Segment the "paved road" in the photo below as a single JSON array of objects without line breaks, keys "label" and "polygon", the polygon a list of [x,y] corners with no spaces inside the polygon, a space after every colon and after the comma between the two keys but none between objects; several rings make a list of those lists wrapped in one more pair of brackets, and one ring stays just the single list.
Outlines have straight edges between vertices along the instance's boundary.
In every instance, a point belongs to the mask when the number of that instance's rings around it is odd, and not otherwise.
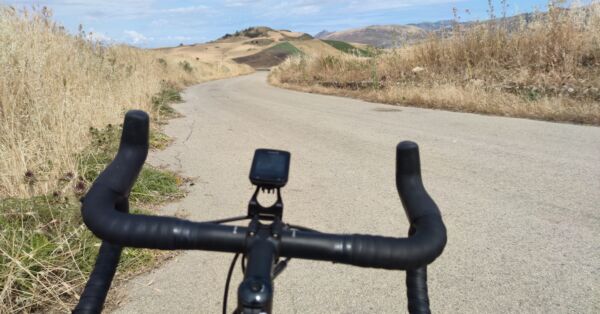
[{"label": "paved road", "polygon": [[[152,155],[150,163],[166,165],[198,180],[188,197],[179,203],[167,206],[164,211],[186,210],[194,220],[214,219],[243,214],[252,191],[247,175],[254,149],[262,146],[292,151],[290,181],[284,191],[286,221],[326,231],[344,233],[373,233],[394,236],[406,234],[407,224],[394,185],[394,147],[400,140],[413,139],[420,144],[425,185],[442,210],[448,230],[449,240],[444,254],[429,268],[431,307],[437,313],[600,313],[600,128],[508,118],[390,106],[342,98],[295,92],[268,86],[265,72],[253,75],[202,84],[189,88],[184,95],[186,102],[176,106],[186,117],[171,121],[165,131],[177,140],[169,149]],[[321,262],[293,260],[288,269],[276,280],[275,313],[402,313],[406,309],[404,273],[358,268]],[[160,269],[131,281],[126,288],[128,298],[118,313],[220,313],[223,288],[231,254],[192,252],[182,254]],[[236,304],[235,292],[242,275],[236,271],[229,304]]]}]

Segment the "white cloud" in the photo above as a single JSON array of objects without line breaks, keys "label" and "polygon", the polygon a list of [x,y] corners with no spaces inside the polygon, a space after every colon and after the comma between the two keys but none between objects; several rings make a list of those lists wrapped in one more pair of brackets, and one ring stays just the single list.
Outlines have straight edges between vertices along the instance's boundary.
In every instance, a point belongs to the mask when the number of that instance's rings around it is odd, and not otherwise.
[{"label": "white cloud", "polygon": [[192,37],[186,36],[168,36],[167,39],[170,40],[184,41],[188,41],[192,40]]},{"label": "white cloud", "polygon": [[127,30],[123,32],[127,35],[132,43],[135,44],[142,44],[152,40],[152,38],[149,38],[140,33],[136,31],[131,30]]},{"label": "white cloud", "polygon": [[253,4],[260,3],[260,1],[250,0],[227,0],[223,2],[225,2],[225,6],[228,7],[237,7],[246,6],[249,4]]},{"label": "white cloud", "polygon": [[106,42],[104,43],[112,42],[112,38],[101,32],[96,32],[91,31],[88,33],[88,37],[91,41],[102,42]]},{"label": "white cloud", "polygon": [[346,9],[352,12],[378,11],[383,10],[389,10],[412,7],[419,6],[424,6],[437,4],[452,3],[462,2],[466,0],[407,0],[403,1],[391,0],[353,0],[348,3]]},{"label": "white cloud", "polygon": [[317,5],[306,5],[304,6],[300,6],[294,9],[293,11],[295,14],[302,15],[307,15],[319,13],[321,11],[321,7]]},{"label": "white cloud", "polygon": [[[300,16],[312,15],[320,13],[327,4],[329,2],[333,2],[330,0],[325,0],[321,1],[315,0],[292,0],[290,1],[283,1],[264,7],[262,16],[270,18]],[[342,6],[344,4],[339,4]]]},{"label": "white cloud", "polygon": [[296,0],[274,1],[259,1],[231,0],[225,2],[225,5],[230,7],[243,6],[247,9],[254,9],[258,12],[261,12],[260,16],[269,18],[303,16],[334,12],[340,15],[355,15],[363,13],[381,11],[387,11],[419,6],[423,6],[447,3],[456,3],[465,1],[467,0],[405,0],[401,1],[397,0],[353,0],[349,1],[329,0]]},{"label": "white cloud", "polygon": [[156,20],[152,20],[150,24],[153,26],[158,27],[160,27],[165,26],[169,24],[169,21],[165,19],[154,19]]},{"label": "white cloud", "polygon": [[286,0],[282,1],[262,0],[224,0],[224,7],[248,10],[254,10],[259,16],[268,17],[283,17],[313,15],[326,12],[342,14],[358,14],[377,11],[395,10],[412,7],[449,3],[457,3],[467,1],[465,0],[353,0],[349,1],[331,0]]},{"label": "white cloud", "polygon": [[[6,0],[7,4],[13,4],[19,6],[23,6],[27,7],[32,5],[47,6],[53,10],[56,14],[77,16],[81,16],[85,17],[89,20],[93,21],[110,17],[135,18],[147,16],[153,12],[153,8],[156,1],[152,0],[60,0]],[[0,0],[0,3],[5,2]]]},{"label": "white cloud", "polygon": [[162,10],[162,12],[167,13],[186,14],[191,13],[202,12],[206,12],[209,8],[209,7],[202,5],[196,5],[198,6],[179,7]]}]

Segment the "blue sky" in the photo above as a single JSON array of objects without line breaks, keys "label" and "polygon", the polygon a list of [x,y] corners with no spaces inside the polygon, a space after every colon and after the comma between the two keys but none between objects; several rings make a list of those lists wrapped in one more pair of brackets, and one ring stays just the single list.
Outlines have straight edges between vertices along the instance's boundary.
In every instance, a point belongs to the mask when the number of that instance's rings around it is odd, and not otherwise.
[{"label": "blue sky", "polygon": [[[330,31],[379,24],[402,24],[452,19],[452,8],[457,8],[462,20],[486,19],[487,13],[487,0],[407,0],[403,1],[377,0],[354,0],[346,1],[324,0],[289,0],[285,1],[255,0],[194,1],[185,0],[165,1],[143,0],[66,0],[6,1],[0,0],[1,3],[18,7],[47,6],[53,10],[55,19],[74,33],[80,24],[97,39],[115,42],[123,42],[142,47],[156,47],[205,42],[250,26],[263,25],[279,29],[287,29],[314,34],[324,29]],[[523,1],[509,1],[508,13],[512,14],[532,11],[536,8],[544,9],[548,0],[525,0]],[[497,11],[501,11],[499,1],[495,0]]]}]

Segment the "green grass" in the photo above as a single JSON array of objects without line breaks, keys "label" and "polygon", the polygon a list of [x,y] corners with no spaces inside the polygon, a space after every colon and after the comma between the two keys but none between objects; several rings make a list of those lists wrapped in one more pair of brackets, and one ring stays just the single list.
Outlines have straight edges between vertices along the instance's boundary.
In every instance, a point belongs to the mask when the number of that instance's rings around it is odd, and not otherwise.
[{"label": "green grass", "polygon": [[[80,205],[76,197],[48,196],[38,196],[28,199],[3,199],[0,203],[0,273],[3,291],[0,312],[46,312],[50,307],[63,311],[69,310],[76,299],[93,267],[100,243],[84,225],[80,215]],[[131,250],[127,249],[123,252],[119,270],[123,274],[139,269],[142,265],[150,265],[157,257],[150,250]]]},{"label": "green grass", "polygon": [[154,130],[151,130],[150,133],[149,137],[150,147],[153,149],[163,150],[164,149],[172,142],[172,139],[168,136],[162,132]]},{"label": "green grass", "polygon": [[179,187],[183,181],[179,176],[171,172],[154,168],[153,167],[145,166],[142,170],[135,185],[132,190],[130,196],[130,200],[136,203],[147,204],[153,204],[167,202],[165,201],[176,199],[184,196],[184,193],[179,188]]},{"label": "green grass", "polygon": [[289,55],[303,55],[304,53],[289,42],[283,42],[265,50],[264,52],[267,52],[276,54],[283,53]]},{"label": "green grass", "polygon": [[33,312],[43,310],[49,303],[67,311],[68,300],[76,297],[75,291],[78,291],[85,275],[91,270],[99,241],[94,238],[82,225],[77,202],[71,198],[41,196],[28,199],[5,199],[0,202],[0,264],[0,277],[7,292],[0,301],[8,312]]},{"label": "green grass", "polygon": [[333,40],[321,40],[324,42],[328,44],[336,49],[341,51],[345,53],[351,54],[363,57],[371,57],[372,53],[367,50],[362,49],[355,47],[352,45],[346,42]]},{"label": "green grass", "polygon": [[172,118],[177,116],[177,114],[170,104],[183,101],[182,100],[180,93],[175,87],[169,86],[165,86],[158,94],[152,97],[152,102],[153,108],[160,116],[164,118]]},{"label": "green grass", "polygon": [[[78,297],[93,266],[101,242],[84,225],[81,218],[79,198],[85,193],[93,181],[114,157],[118,148],[122,126],[109,125],[101,129],[90,128],[92,142],[78,157],[78,174],[68,173],[61,179],[60,189],[50,195],[38,196],[27,199],[16,199],[12,198],[0,200],[0,313],[9,312],[67,312],[72,308]],[[140,174],[132,190],[130,198],[133,213],[151,213],[145,208],[184,196],[180,187],[183,180],[174,173],[145,165]],[[125,249],[122,254],[118,278],[124,278],[158,262],[161,256],[154,251],[135,249]],[[158,148],[165,146],[166,136],[157,130],[151,130],[151,147]],[[168,106],[169,101],[180,100],[179,94],[167,89],[156,97],[162,99],[161,105]]]},{"label": "green grass", "polygon": [[[100,173],[114,157],[118,148],[122,127],[110,125],[103,129],[89,129],[92,135],[93,143],[90,147],[81,154],[79,168],[81,176],[78,183],[83,187],[74,189],[76,193],[82,192]],[[172,172],[156,168],[145,164],[130,194],[130,200],[135,203],[147,204],[150,203],[161,203],[176,198],[184,196],[179,187],[184,180]],[[164,134],[154,130],[153,129],[151,138],[158,138],[160,140],[150,141],[151,148],[158,148],[162,147]]]}]

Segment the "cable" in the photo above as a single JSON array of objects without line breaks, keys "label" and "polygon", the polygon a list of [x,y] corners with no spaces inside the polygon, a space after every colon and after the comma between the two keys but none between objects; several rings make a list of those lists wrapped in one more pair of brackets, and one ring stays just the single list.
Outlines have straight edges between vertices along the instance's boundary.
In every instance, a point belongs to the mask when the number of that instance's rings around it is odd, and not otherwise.
[{"label": "cable", "polygon": [[247,216],[237,216],[239,217],[235,217],[223,219],[210,221],[207,221],[204,223],[220,224],[237,221],[245,220],[251,218]]},{"label": "cable", "polygon": [[313,229],[297,225],[289,224],[286,225],[291,229],[295,229],[300,231],[304,231],[320,233],[322,232]]},{"label": "cable", "polygon": [[246,269],[247,259],[245,254],[243,254],[241,262],[242,273],[245,275]]},{"label": "cable", "polygon": [[287,257],[282,261],[278,262],[274,268],[273,275],[273,280],[276,279],[279,274],[283,272],[287,266],[291,258]]},{"label": "cable", "polygon": [[229,287],[231,279],[235,264],[240,254],[236,252],[233,259],[229,269],[228,273],[224,290],[223,305],[223,314],[227,314],[227,304]]}]

